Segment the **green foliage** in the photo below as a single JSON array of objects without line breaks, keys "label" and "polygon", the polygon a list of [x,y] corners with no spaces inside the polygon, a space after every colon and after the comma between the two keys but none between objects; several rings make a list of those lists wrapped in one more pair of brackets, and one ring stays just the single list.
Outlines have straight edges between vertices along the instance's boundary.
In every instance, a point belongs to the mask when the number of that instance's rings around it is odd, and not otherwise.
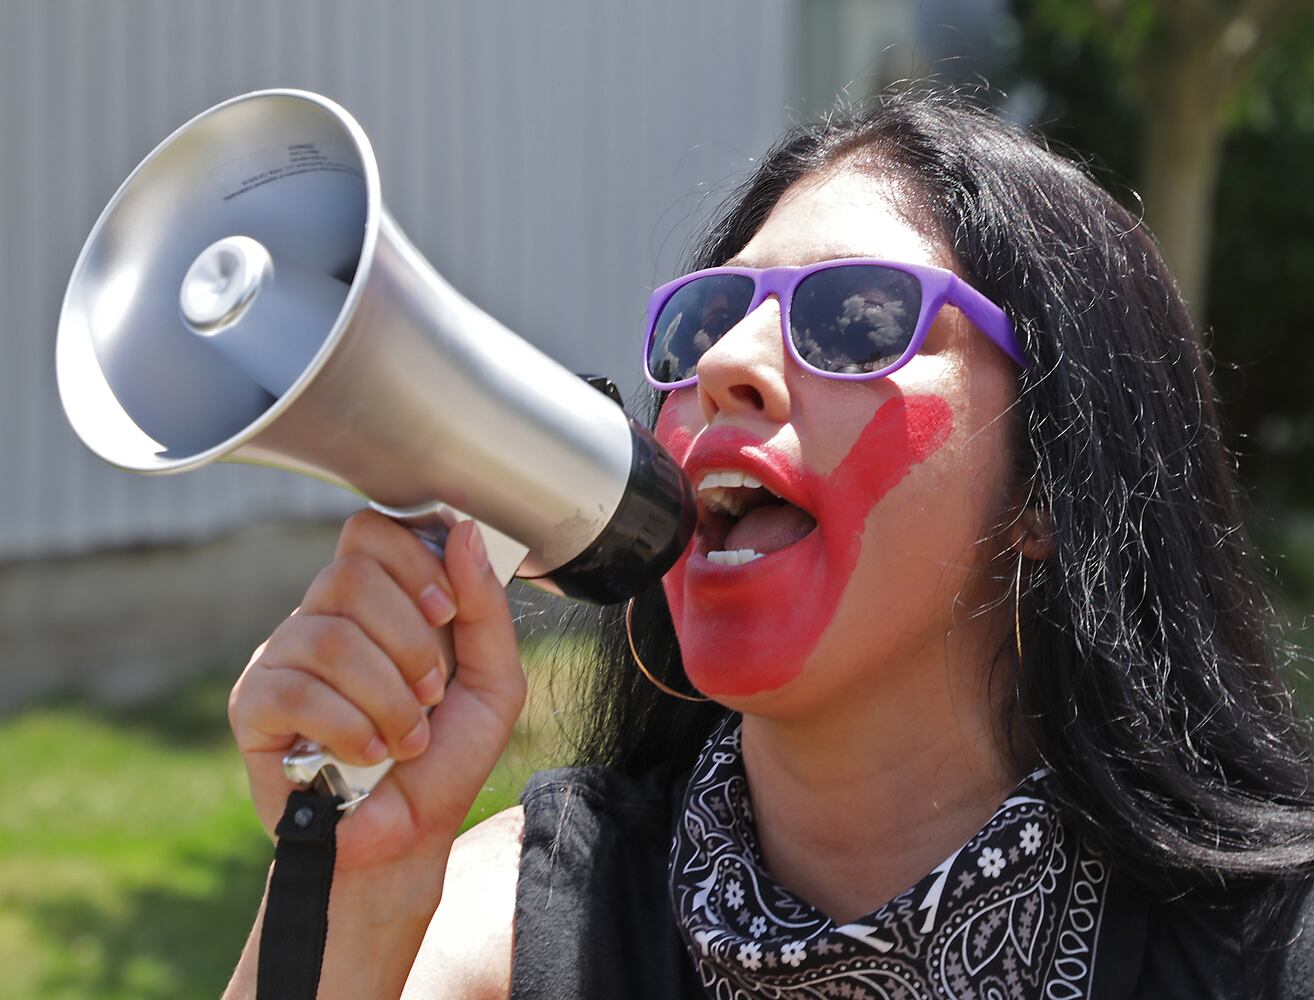
[{"label": "green foliage", "polygon": [[1018,4],[1019,13],[1025,22],[1027,37],[1056,43],[1070,49],[1082,49],[1097,53],[1111,64],[1124,70],[1111,79],[1113,89],[1123,98],[1139,94],[1139,79],[1129,69],[1142,63],[1148,50],[1161,37],[1165,29],[1162,5],[1154,0],[1032,0]]},{"label": "green foliage", "polygon": [[1314,397],[1311,393],[1311,374],[1314,370],[1314,305],[1308,293],[1314,270],[1314,200],[1304,188],[1314,156],[1314,126],[1298,127],[1293,116],[1284,115],[1291,127],[1271,130],[1242,125],[1230,138],[1221,168],[1216,237],[1212,248],[1209,322],[1214,334],[1214,351],[1220,362],[1217,378],[1229,418],[1237,433],[1243,473],[1271,508],[1314,507]]},{"label": "green foliage", "polygon": [[1258,135],[1274,136],[1292,129],[1306,133],[1314,130],[1314,7],[1296,19],[1274,40],[1233,102],[1230,119],[1231,126]]},{"label": "green foliage", "polygon": [[1017,5],[1022,40],[1007,79],[1007,90],[1024,84],[1037,86],[1044,100],[1036,124],[1048,139],[1090,163],[1098,178],[1130,208],[1137,211],[1135,195],[1124,187],[1136,174],[1138,149],[1135,139],[1141,127],[1141,109],[1109,45],[1102,42],[1103,21],[1088,5],[1059,0],[1036,0]]},{"label": "green foliage", "polygon": [[[1209,271],[1207,331],[1232,443],[1238,454],[1243,479],[1266,517],[1314,507],[1314,396],[1309,389],[1314,363],[1314,309],[1307,288],[1314,271],[1314,199],[1308,187],[1314,156],[1314,7],[1290,17],[1259,53],[1227,105],[1223,123],[1227,135],[1220,170]],[[1168,6],[1143,0],[1024,0],[1015,6],[1022,40],[1007,86],[1037,86],[1045,100],[1037,124],[1051,139],[1093,156],[1096,176],[1134,211],[1139,211],[1134,190],[1141,184],[1138,136],[1154,123],[1155,108],[1140,100],[1139,76],[1170,28]]]}]

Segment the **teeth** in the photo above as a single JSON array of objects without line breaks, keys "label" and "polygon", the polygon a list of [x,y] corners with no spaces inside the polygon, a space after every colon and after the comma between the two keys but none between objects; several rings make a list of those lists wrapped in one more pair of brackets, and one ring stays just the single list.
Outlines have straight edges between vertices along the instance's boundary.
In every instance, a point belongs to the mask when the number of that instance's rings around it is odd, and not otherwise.
[{"label": "teeth", "polygon": [[697,485],[699,491],[718,487],[725,488],[733,488],[742,487],[759,488],[763,485],[760,480],[739,470],[723,470],[710,472],[704,475]]},{"label": "teeth", "polygon": [[738,566],[762,558],[763,554],[750,549],[738,549],[736,550],[720,550],[712,551],[707,554],[708,561],[714,564],[726,566]]},{"label": "teeth", "polygon": [[[705,506],[714,512],[727,513],[737,517],[745,512],[744,496],[730,491],[740,488],[758,489],[763,487],[761,480],[756,477],[738,470],[719,470],[706,473],[697,484],[697,490]],[[776,496],[774,492],[768,489],[769,493]]]}]

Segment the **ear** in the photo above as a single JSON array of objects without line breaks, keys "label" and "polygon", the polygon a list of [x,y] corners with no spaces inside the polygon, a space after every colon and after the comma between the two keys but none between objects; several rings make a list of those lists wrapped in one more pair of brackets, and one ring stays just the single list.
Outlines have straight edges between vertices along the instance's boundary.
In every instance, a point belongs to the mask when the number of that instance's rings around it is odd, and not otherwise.
[{"label": "ear", "polygon": [[1053,520],[1048,509],[1032,503],[1021,508],[1018,516],[1010,527],[1010,537],[1009,548],[1026,558],[1035,561],[1048,559],[1053,556],[1055,549]]}]

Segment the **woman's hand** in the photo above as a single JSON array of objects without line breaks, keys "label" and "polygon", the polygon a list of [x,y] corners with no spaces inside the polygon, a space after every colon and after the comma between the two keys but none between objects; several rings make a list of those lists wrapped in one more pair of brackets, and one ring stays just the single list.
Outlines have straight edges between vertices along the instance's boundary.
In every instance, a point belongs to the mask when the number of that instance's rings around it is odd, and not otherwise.
[{"label": "woman's hand", "polygon": [[[293,785],[283,775],[282,759],[300,736],[317,741],[344,762],[368,766],[390,756],[398,762],[357,811],[338,825],[335,891],[356,873],[386,884],[385,870],[397,868],[411,873],[397,882],[420,896],[414,902],[420,910],[436,904],[446,854],[468,810],[508,740],[524,700],[526,686],[504,589],[490,569],[476,524],[464,521],[452,530],[441,561],[408,530],[373,511],[361,511],[345,522],[334,561],[314,579],[302,604],[256,652],[231,693],[229,719],[246,765],[256,811],[271,836]],[[451,644],[442,643],[440,630],[450,630]],[[423,709],[435,706],[426,720]]]}]

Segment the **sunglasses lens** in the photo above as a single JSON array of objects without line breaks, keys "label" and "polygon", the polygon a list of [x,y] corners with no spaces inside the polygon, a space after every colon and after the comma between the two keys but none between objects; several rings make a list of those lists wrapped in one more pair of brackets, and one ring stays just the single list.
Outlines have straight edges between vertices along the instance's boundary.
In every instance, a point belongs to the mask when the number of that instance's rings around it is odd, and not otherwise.
[{"label": "sunglasses lens", "polygon": [[697,278],[683,285],[668,298],[657,316],[647,359],[649,373],[656,382],[672,384],[691,378],[702,355],[732,327],[746,315],[753,296],[754,282],[747,276],[721,274]]},{"label": "sunglasses lens", "polygon": [[805,277],[794,292],[790,314],[791,337],[800,356],[808,364],[822,371],[847,374],[871,373],[890,366],[904,354],[912,340],[921,309],[922,291],[917,277],[896,268],[867,264],[829,267]]}]

